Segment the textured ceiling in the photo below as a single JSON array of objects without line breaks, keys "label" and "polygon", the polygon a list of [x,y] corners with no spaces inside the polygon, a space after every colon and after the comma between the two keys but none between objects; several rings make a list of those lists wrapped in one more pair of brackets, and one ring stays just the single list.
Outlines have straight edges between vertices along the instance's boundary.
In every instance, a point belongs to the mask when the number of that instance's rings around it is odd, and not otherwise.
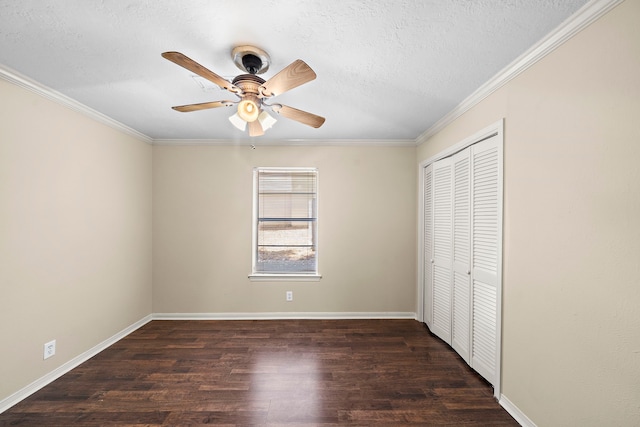
[{"label": "textured ceiling", "polygon": [[413,140],[586,3],[586,0],[319,0],[311,1],[283,0],[0,0],[0,65],[28,77],[154,139],[201,139],[248,140],[250,136],[234,128],[227,119],[234,113],[233,107],[183,113],[171,110],[170,106],[235,98],[221,89],[202,89],[189,72],[159,56],[163,51],[180,51],[228,80],[242,73],[233,63],[229,52],[236,45],[253,44],[269,52],[273,64],[262,77],[267,79],[296,59],[303,59],[317,72],[317,79],[273,99],[278,102],[326,117],[326,123],[317,130],[282,117],[262,138],[273,140]]}]

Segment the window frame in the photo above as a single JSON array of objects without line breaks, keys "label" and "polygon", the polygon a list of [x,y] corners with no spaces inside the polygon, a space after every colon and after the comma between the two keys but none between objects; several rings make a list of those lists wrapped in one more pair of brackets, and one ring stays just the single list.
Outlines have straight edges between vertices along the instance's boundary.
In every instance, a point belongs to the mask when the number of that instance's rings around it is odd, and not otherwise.
[{"label": "window frame", "polygon": [[[252,261],[251,274],[248,276],[251,281],[319,281],[322,277],[319,271],[319,174],[319,170],[314,167],[253,167],[252,213]],[[283,172],[314,172],[316,181],[315,202],[315,257],[316,259],[314,272],[264,272],[256,271],[258,256],[258,239],[259,207],[258,179],[259,173],[264,171]]]}]

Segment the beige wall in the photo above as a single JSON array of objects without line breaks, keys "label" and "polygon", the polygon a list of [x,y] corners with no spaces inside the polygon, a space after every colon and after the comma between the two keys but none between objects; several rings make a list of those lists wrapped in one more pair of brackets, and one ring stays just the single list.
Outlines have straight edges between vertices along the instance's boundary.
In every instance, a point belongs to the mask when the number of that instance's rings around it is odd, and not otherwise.
[{"label": "beige wall", "polygon": [[[151,313],[376,312],[416,312],[416,164],[498,120],[505,117],[504,307],[503,318],[503,394],[539,426],[572,425],[640,425],[640,166],[640,46],[640,1],[628,0],[417,148],[413,148],[359,147],[152,147],[4,81],[0,81],[0,326],[0,400]],[[320,282],[251,282],[251,171],[254,166],[314,166],[320,168],[320,270],[324,277]],[[53,338],[58,342],[57,355],[43,362],[42,345]],[[294,290],[294,302],[284,302],[284,290]]]},{"label": "beige wall", "polygon": [[[119,132],[8,82],[0,79],[0,344],[0,401],[151,313],[151,146]],[[53,339],[57,340],[57,351],[54,357],[43,361],[43,344]]]},{"label": "beige wall", "polygon": [[[415,147],[305,147],[259,146],[254,150],[246,146],[198,147],[156,146],[153,151],[154,191],[153,195],[154,273],[153,312],[158,313],[262,313],[285,312],[337,312],[414,313],[416,309],[416,196]],[[247,277],[251,272],[252,169],[259,166],[284,167],[317,167],[319,171],[319,268],[323,278],[318,282],[252,282]],[[285,302],[285,290],[294,291],[294,302]]]},{"label": "beige wall", "polygon": [[539,426],[565,426],[640,425],[640,25],[640,0],[623,3],[419,147],[418,163],[503,117],[505,121],[505,163],[503,345],[503,394]]}]

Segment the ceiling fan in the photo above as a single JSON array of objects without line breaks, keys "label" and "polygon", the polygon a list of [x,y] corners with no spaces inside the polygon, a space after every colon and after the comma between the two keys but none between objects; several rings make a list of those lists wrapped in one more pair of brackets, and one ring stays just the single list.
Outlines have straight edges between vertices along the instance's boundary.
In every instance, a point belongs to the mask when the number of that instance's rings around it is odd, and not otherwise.
[{"label": "ceiling fan", "polygon": [[240,130],[244,131],[248,125],[250,136],[260,136],[277,121],[265,111],[264,107],[268,107],[277,114],[315,128],[319,128],[326,121],[323,117],[278,103],[269,104],[265,101],[269,99],[315,79],[317,74],[302,60],[296,60],[266,81],[257,75],[265,72],[269,68],[270,60],[268,54],[262,50],[253,46],[238,46],[231,51],[234,62],[239,68],[247,73],[239,75],[230,82],[181,53],[172,51],[161,53],[164,58],[206,79],[237,96],[240,100],[234,101],[225,100],[178,106],[171,107],[176,111],[189,112],[212,108],[237,106],[237,112],[229,118],[232,124]]}]

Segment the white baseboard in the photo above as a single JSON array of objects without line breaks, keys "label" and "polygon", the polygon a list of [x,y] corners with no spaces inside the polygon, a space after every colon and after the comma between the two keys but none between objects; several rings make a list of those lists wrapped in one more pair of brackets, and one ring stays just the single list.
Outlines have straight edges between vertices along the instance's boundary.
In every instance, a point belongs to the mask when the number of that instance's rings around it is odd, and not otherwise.
[{"label": "white baseboard", "polygon": [[528,418],[522,411],[505,396],[502,394],[499,400],[499,404],[523,427],[537,427],[535,423]]},{"label": "white baseboard", "polygon": [[412,312],[266,312],[262,313],[153,313],[153,320],[272,320],[295,319],[327,319],[331,320],[354,319],[408,319],[417,320],[416,313]]},{"label": "white baseboard", "polygon": [[6,398],[0,401],[0,414],[34,393],[57,379],[121,339],[152,320],[152,315],[148,315],[102,342],[74,358]]}]

